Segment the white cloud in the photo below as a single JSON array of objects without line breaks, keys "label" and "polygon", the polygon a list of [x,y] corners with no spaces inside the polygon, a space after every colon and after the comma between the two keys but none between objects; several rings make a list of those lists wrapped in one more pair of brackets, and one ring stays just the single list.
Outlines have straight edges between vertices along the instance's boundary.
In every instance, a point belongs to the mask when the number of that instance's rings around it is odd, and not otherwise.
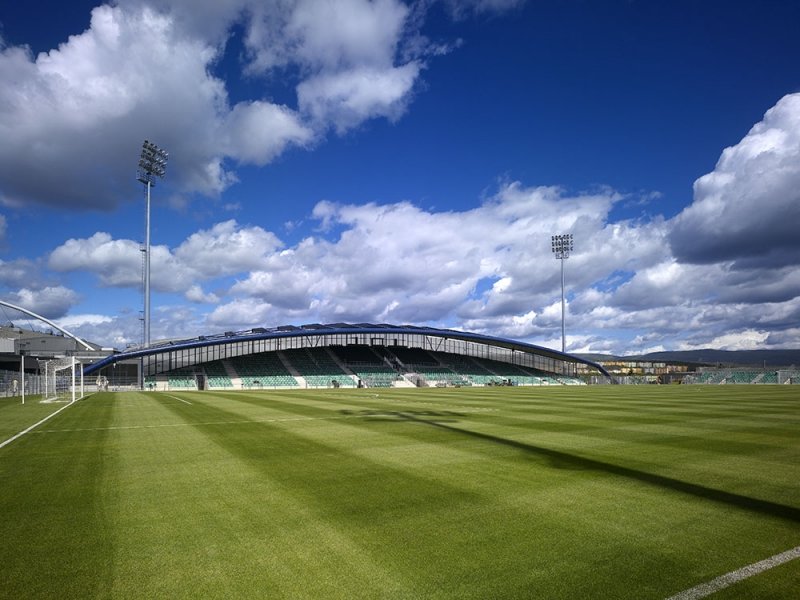
[{"label": "white cloud", "polygon": [[98,232],[87,239],[69,239],[50,254],[48,262],[49,268],[59,272],[78,271],[87,271],[96,273],[104,286],[137,286],[141,281],[142,261],[139,243],[129,240],[114,240],[107,232]]},{"label": "white cloud", "polygon": [[[157,245],[151,247],[151,285],[155,291],[186,293],[188,299],[197,302],[215,302],[219,299],[213,294],[205,294],[196,287],[197,282],[232,275],[262,267],[281,243],[275,235],[258,227],[240,227],[233,219],[215,225],[209,230],[202,230],[193,234],[173,251],[165,246]],[[87,239],[71,239],[55,249],[49,256],[48,265],[50,269],[60,272],[86,271],[96,274],[103,286],[136,288],[142,285],[142,256],[139,244],[131,240],[114,240],[109,233],[99,232]]]},{"label": "white cloud", "polygon": [[215,308],[208,316],[207,320],[210,325],[232,330],[244,329],[265,323],[271,322],[272,307],[268,304],[252,298],[238,299]]},{"label": "white cloud", "polygon": [[695,263],[733,262],[736,268],[795,265],[800,261],[800,236],[797,232],[797,224],[800,220],[800,93],[784,96],[738,144],[723,151],[714,171],[700,178],[694,183],[694,202],[675,218],[670,238],[672,249],[678,260]]},{"label": "white cloud", "polygon": [[220,300],[216,294],[210,292],[208,293],[204,292],[200,285],[192,285],[185,293],[185,298],[191,302],[201,304],[217,304]]},{"label": "white cloud", "polygon": [[[130,198],[131,174],[143,138],[151,139],[171,152],[167,183],[174,203],[184,206],[195,193],[215,197],[237,181],[235,164],[265,165],[291,147],[308,148],[321,141],[330,129],[342,133],[374,118],[400,119],[409,106],[428,57],[445,54],[458,42],[433,44],[420,34],[431,5],[425,2],[408,5],[400,0],[280,0],[262,3],[255,0],[122,0],[93,8],[90,27],[50,51],[33,56],[26,47],[0,47],[0,139],[0,204],[18,208],[32,202],[77,208],[109,209]],[[226,81],[216,75],[234,26],[243,28],[246,53],[243,75],[261,78],[266,89],[262,97],[251,97],[231,106]],[[516,4],[510,0],[480,0],[452,3],[455,12],[498,12]],[[271,103],[270,88],[276,78],[296,90],[296,105]]]},{"label": "white cloud", "polygon": [[360,68],[343,71],[332,74],[324,74],[303,81],[298,87],[299,110],[310,115],[314,122],[325,124],[331,122],[340,133],[370,118],[386,117],[392,120],[398,119],[405,111],[414,83],[417,79],[420,71],[420,63],[412,62],[400,67],[379,69],[367,68]]},{"label": "white cloud", "polygon": [[403,3],[396,0],[334,0],[323,2],[312,0],[289,1],[252,4],[249,9],[252,15],[248,28],[246,41],[251,54],[251,69],[264,71],[294,63],[316,72],[330,71],[368,65],[385,67],[391,65],[407,19],[408,9]]},{"label": "white cloud", "polygon": [[317,130],[323,131],[331,125],[341,133],[369,119],[380,117],[398,119],[404,112],[423,65],[414,59],[396,63],[405,39],[417,33],[406,29],[420,26],[411,22],[409,7],[397,0],[334,0],[329,2],[299,1],[251,7],[252,14],[246,42],[251,54],[250,72],[268,72],[281,67],[297,64],[305,73],[297,85],[298,106],[301,113],[309,118]]},{"label": "white cloud", "polygon": [[[223,83],[207,74],[207,66],[215,56],[215,50],[199,40],[183,37],[168,18],[147,8],[134,11],[103,5],[92,10],[91,28],[49,52],[32,57],[22,48],[9,48],[0,55],[0,78],[7,83],[0,90],[0,131],[6,141],[0,148],[0,192],[6,200],[31,200],[45,203],[109,208],[121,199],[121,190],[129,188],[131,162],[137,157],[142,138],[157,130],[157,141],[172,152],[171,177],[185,190],[213,194],[226,187],[225,173],[210,167],[221,163],[212,142],[228,102]],[[87,194],[88,169],[92,172],[94,194]]]},{"label": "white cloud", "polygon": [[396,0],[336,0],[329,2],[319,2],[309,0],[297,2],[286,31],[291,39],[296,40],[296,57],[307,64],[322,66],[326,71],[358,65],[370,65],[387,66],[393,63],[395,53],[409,10],[403,3]]},{"label": "white cloud", "polygon": [[314,134],[310,129],[301,123],[298,116],[289,108],[259,101],[248,103],[241,103],[235,106],[227,118],[227,122],[222,134],[228,155],[242,162],[263,166],[279,155],[290,145],[303,146],[312,140]]},{"label": "white cloud", "polygon": [[244,271],[260,269],[272,254],[282,246],[282,242],[272,233],[256,226],[242,227],[233,219],[213,225],[212,229],[197,231],[175,249],[174,258],[182,269],[188,269],[195,276],[203,279],[236,274]]},{"label": "white cloud", "polygon": [[[241,21],[246,10],[249,5],[258,5],[259,1],[249,0],[117,0],[116,4],[124,7],[129,10],[138,10],[147,6],[155,8],[160,12],[170,14],[175,20],[177,26],[188,35],[207,40],[213,45],[223,45],[228,35],[231,25]],[[274,0],[269,4],[278,4],[281,0]]]},{"label": "white cloud", "polygon": [[723,334],[699,345],[688,343],[683,343],[679,345],[678,350],[696,350],[706,348],[711,348],[729,350],[751,350],[764,349],[769,334],[765,332],[749,329],[740,331]]},{"label": "white cloud", "polygon": [[23,288],[15,292],[8,294],[9,302],[24,308],[51,320],[64,317],[67,313],[79,300],[78,294],[73,290],[60,286],[49,286],[37,289]]},{"label": "white cloud", "polygon": [[[231,294],[240,298],[229,303],[232,315],[224,304],[214,312],[215,322],[238,318],[243,297],[273,308],[257,313],[274,315],[291,310],[303,320],[377,320],[395,322],[451,322],[458,317],[472,329],[532,334],[556,328],[560,322],[559,267],[550,250],[550,235],[554,230],[580,231],[582,242],[571,260],[570,270],[584,286],[616,269],[647,267],[662,259],[664,234],[662,220],[638,228],[633,224],[607,225],[607,214],[621,197],[611,190],[571,197],[558,188],[526,188],[512,182],[479,207],[462,212],[427,212],[408,202],[386,205],[342,205],[321,201],[312,214],[322,225],[321,231],[341,231],[337,239],[307,238],[296,246],[276,253],[258,270],[251,272],[231,288]],[[490,277],[495,283],[478,297],[473,294],[479,281]],[[643,255],[631,257],[628,249],[637,243]]]},{"label": "white cloud", "polygon": [[[316,133],[293,108],[255,97],[230,107],[225,82],[211,73],[224,48],[224,33],[247,13],[247,26],[255,32],[261,3],[229,2],[216,8],[203,2],[195,14],[187,2],[159,2],[160,7],[171,12],[157,12],[144,2],[128,1],[116,6],[103,5],[93,9],[90,28],[50,51],[33,57],[24,46],[0,49],[0,137],[0,203],[18,207],[30,201],[54,205],[110,209],[129,195],[131,172],[143,138],[152,139],[169,151],[168,184],[182,194],[218,195],[237,179],[225,164],[226,158],[245,164],[264,165],[292,146],[307,146],[333,122],[336,127],[353,126],[372,117],[399,116],[418,70],[416,65],[392,66],[407,11],[402,3],[393,1],[340,0],[336,6],[314,2],[272,3],[267,13],[282,13],[280,37],[261,40],[259,48],[250,35],[253,53],[273,51],[288,39],[286,63],[302,66],[301,84],[307,78],[302,104],[307,114],[314,113]],[[363,88],[363,81],[378,84],[375,93]],[[330,20],[331,9],[340,17]],[[207,19],[223,19],[215,25]],[[91,177],[91,189],[84,184]]]},{"label": "white cloud", "polygon": [[72,332],[71,329],[89,325],[94,326],[113,322],[112,317],[106,315],[94,314],[73,314],[57,319],[56,323],[60,326]]}]

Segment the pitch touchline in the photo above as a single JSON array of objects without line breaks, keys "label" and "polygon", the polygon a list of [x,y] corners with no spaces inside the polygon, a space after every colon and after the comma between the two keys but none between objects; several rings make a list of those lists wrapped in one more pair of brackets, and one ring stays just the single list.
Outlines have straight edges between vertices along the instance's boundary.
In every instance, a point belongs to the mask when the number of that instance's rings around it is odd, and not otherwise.
[{"label": "pitch touchline", "polygon": [[758,562],[751,564],[679,593],[666,600],[698,600],[706,597],[733,584],[800,557],[800,546],[799,546]]}]

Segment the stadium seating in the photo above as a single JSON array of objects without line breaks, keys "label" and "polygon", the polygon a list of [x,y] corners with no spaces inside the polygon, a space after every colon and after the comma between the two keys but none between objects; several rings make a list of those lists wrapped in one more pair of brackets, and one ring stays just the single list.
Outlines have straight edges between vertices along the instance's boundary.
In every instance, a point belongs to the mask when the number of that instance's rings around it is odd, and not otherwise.
[{"label": "stadium seating", "polygon": [[355,383],[350,375],[344,372],[330,355],[325,348],[312,349],[303,348],[283,351],[284,356],[292,366],[304,379],[308,387],[330,387],[336,385],[340,387],[354,387]]},{"label": "stadium seating", "polygon": [[241,379],[243,389],[258,388],[298,387],[297,381],[287,370],[275,352],[267,352],[251,355],[245,355],[231,359],[231,364]]},{"label": "stadium seating", "polygon": [[763,373],[753,381],[753,383],[768,384],[778,384],[778,379],[777,372],[773,371],[771,372],[765,372]]},{"label": "stadium seating", "polygon": [[502,378],[488,370],[475,359],[470,357],[445,353],[435,352],[431,354],[442,364],[463,378],[472,385],[493,385],[502,383]]},{"label": "stadium seating", "polygon": [[359,345],[349,346],[331,346],[330,349],[342,363],[356,375],[365,387],[392,387],[398,379],[402,379],[401,375],[386,363],[383,357],[379,356],[371,347]]},{"label": "stadium seating", "polygon": [[751,371],[734,370],[729,373],[725,379],[725,384],[751,384],[753,381],[759,373]]},{"label": "stadium seating", "polygon": [[168,389],[197,389],[197,384],[193,368],[189,367],[183,367],[166,373],[168,385]]},{"label": "stadium seating", "polygon": [[512,385],[561,385],[555,376],[537,370],[499,361],[495,361],[484,359],[474,359],[486,369],[499,376],[502,381],[510,381]]},{"label": "stadium seating", "polygon": [[438,366],[439,362],[426,350],[419,348],[398,347],[390,347],[391,353],[402,363],[407,366]]},{"label": "stadium seating", "polygon": [[233,388],[233,383],[221,359],[213,362],[206,363],[204,367],[207,385],[210,388]]},{"label": "stadium seating", "polygon": [[689,374],[683,378],[682,384],[778,384],[787,379],[786,375],[788,371],[781,371],[781,379],[778,372],[773,370],[753,369],[732,369],[728,368],[702,372],[697,374]]}]

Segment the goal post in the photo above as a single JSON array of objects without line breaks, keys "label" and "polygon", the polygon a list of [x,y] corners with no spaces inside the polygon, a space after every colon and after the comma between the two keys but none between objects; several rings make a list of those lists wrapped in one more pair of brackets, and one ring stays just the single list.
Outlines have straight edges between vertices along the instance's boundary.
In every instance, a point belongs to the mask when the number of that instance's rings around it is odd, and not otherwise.
[{"label": "goal post", "polygon": [[74,402],[84,397],[84,387],[82,363],[74,357],[65,357],[44,362],[44,392],[42,402]]}]

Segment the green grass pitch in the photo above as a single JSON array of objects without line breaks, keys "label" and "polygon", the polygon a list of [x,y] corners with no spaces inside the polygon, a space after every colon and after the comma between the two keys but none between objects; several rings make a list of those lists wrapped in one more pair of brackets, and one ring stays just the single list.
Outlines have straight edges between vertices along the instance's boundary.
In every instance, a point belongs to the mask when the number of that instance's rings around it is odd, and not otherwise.
[{"label": "green grass pitch", "polygon": [[[99,393],[82,400],[0,450],[0,598],[663,598],[800,545],[800,386],[601,386],[597,387],[138,393]],[[800,559],[732,585],[714,598],[796,598],[800,583]],[[0,442],[60,407],[2,399],[0,403]]]}]

